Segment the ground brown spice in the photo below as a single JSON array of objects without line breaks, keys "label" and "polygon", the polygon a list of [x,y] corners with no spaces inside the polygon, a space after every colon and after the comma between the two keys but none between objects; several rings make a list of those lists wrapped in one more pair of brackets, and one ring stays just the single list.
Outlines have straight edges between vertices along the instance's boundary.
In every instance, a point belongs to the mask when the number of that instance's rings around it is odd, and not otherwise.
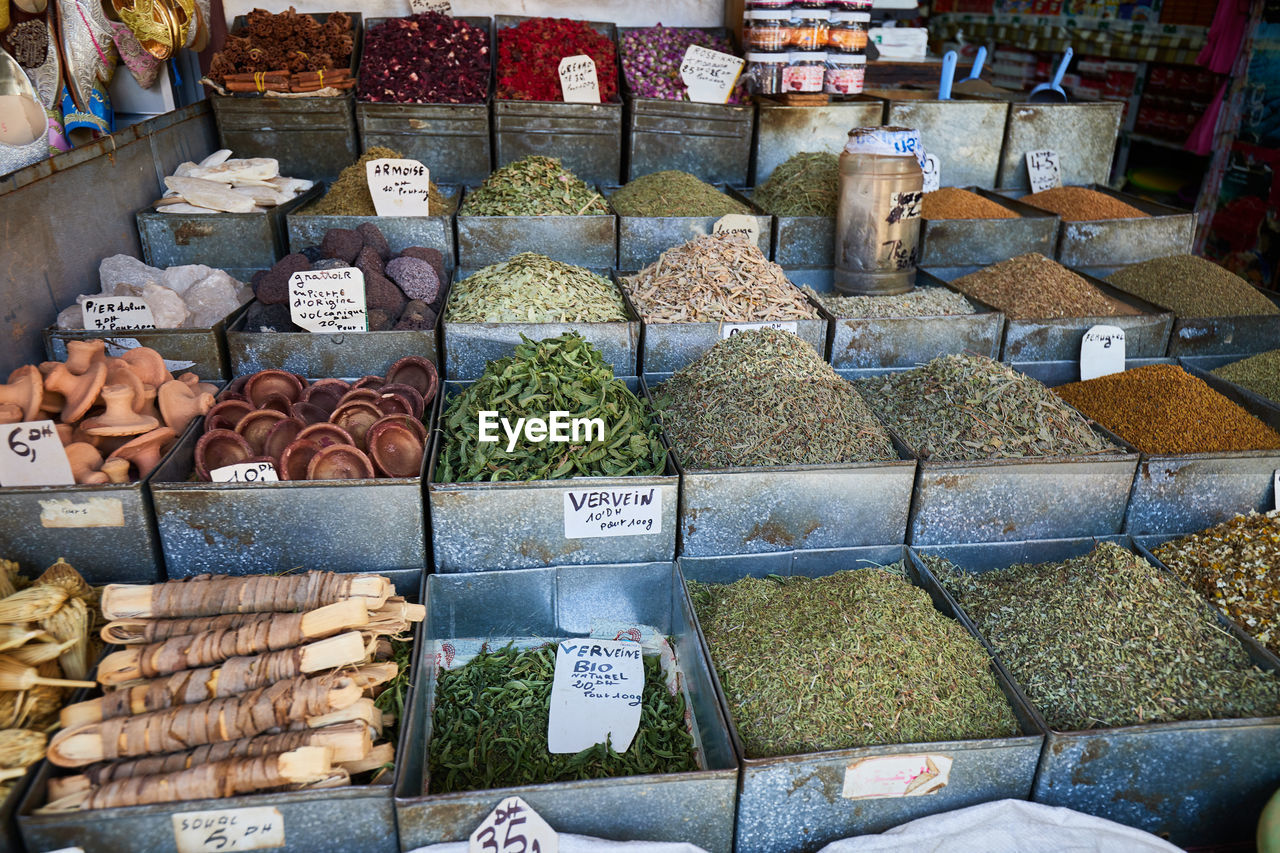
[{"label": "ground brown spice", "polygon": [[1054,389],[1066,402],[1148,454],[1175,454],[1280,449],[1280,434],[1197,378],[1175,365],[1158,364],[1136,368],[1086,381],[1067,384]]},{"label": "ground brown spice", "polygon": [[1056,213],[1065,221],[1082,221],[1149,217],[1147,213],[1104,193],[1082,187],[1058,187],[1024,196],[1019,201]]},{"label": "ground brown spice", "polygon": [[1086,279],[1038,253],[1028,253],[988,267],[957,279],[951,283],[954,288],[1001,310],[1011,319],[1054,319],[1068,317],[1109,316],[1140,313],[1135,309],[1107,295]]},{"label": "ground brown spice", "polygon": [[1019,218],[1018,214],[985,197],[961,188],[946,187],[924,194],[922,215],[925,220],[944,219],[996,219]]}]

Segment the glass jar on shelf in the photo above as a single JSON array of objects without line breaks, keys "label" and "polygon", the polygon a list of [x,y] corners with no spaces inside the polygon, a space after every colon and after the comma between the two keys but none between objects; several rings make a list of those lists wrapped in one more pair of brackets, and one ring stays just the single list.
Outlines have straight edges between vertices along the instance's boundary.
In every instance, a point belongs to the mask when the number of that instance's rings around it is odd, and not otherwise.
[{"label": "glass jar on shelf", "polygon": [[783,92],[788,93],[819,93],[823,91],[826,70],[827,54],[822,51],[795,51],[790,54],[788,63],[782,74]]},{"label": "glass jar on shelf", "polygon": [[830,16],[830,23],[827,36],[827,49],[846,53],[863,52],[867,49],[870,14],[865,12],[833,12]]},{"label": "glass jar on shelf", "polygon": [[792,10],[790,47],[797,50],[822,50],[826,47],[830,13],[825,9],[810,9]]},{"label": "glass jar on shelf", "polygon": [[755,93],[765,95],[774,95],[783,93],[783,74],[789,63],[789,52],[764,52],[748,51],[745,56],[747,64],[744,72],[748,88]]},{"label": "glass jar on shelf", "polygon": [[862,93],[865,81],[866,57],[865,53],[828,53],[828,64],[825,74],[824,91],[837,96],[855,95]]},{"label": "glass jar on shelf", "polygon": [[752,12],[751,27],[748,35],[744,35],[744,40],[749,50],[762,51],[782,50],[788,47],[792,37],[791,14],[789,10],[756,10]]}]

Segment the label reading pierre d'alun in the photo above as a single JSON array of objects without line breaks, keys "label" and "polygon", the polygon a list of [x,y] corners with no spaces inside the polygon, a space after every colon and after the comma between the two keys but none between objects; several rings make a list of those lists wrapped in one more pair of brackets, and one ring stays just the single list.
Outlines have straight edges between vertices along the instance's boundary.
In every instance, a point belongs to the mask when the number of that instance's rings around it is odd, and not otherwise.
[{"label": "label reading pierre d'alun", "polygon": [[377,216],[429,216],[429,201],[430,177],[428,168],[418,160],[393,158],[381,158],[366,163],[366,177]]},{"label": "label reading pierre d'alun", "polygon": [[1032,192],[1039,192],[1062,186],[1060,162],[1057,152],[1047,149],[1027,152],[1026,157],[1030,185]]},{"label": "label reading pierre d'alun", "polygon": [[82,307],[85,330],[143,330],[156,328],[153,312],[148,302],[140,297],[88,297],[83,300]]},{"label": "label reading pierre d'alun", "polygon": [[362,332],[367,330],[367,317],[364,279],[361,270],[349,267],[336,269],[293,272],[289,280],[289,301],[292,322],[308,331],[322,333]]},{"label": "label reading pierre d'alun", "polygon": [[560,642],[558,646],[549,709],[547,749],[554,754],[576,753],[608,740],[612,749],[622,754],[629,748],[639,727],[644,679],[642,649],[639,642],[582,638]]},{"label": "label reading pierre d'alun", "polygon": [[178,813],[171,815],[175,845],[178,853],[219,853],[285,847],[285,831],[282,816],[277,807],[265,807]]},{"label": "label reading pierre d'alun", "polygon": [[75,481],[63,445],[51,420],[11,423],[0,428],[0,487],[73,485]]},{"label": "label reading pierre d'alun", "polygon": [[601,99],[596,66],[593,59],[589,55],[580,54],[562,58],[558,67],[561,85],[563,101],[567,103],[601,103]]},{"label": "label reading pierre d'alun", "polygon": [[633,488],[571,489],[564,492],[564,534],[566,539],[656,534],[662,531],[662,493],[656,485]]},{"label": "label reading pierre d'alun", "polygon": [[681,80],[685,83],[689,100],[693,102],[723,104],[727,102],[744,66],[744,59],[706,48],[699,45],[690,45],[683,58],[680,69]]},{"label": "label reading pierre d'alun", "polygon": [[468,853],[558,853],[558,835],[543,818],[521,798],[513,796],[501,800],[470,836],[468,842]]}]

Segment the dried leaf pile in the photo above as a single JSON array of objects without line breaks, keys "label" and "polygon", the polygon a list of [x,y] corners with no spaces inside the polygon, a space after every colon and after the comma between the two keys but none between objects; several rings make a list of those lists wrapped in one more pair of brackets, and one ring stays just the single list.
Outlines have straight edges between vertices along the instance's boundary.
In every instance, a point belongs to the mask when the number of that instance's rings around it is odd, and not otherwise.
[{"label": "dried leaf pile", "polygon": [[536,323],[592,323],[622,321],[627,319],[625,304],[617,287],[607,278],[583,268],[560,262],[536,253],[521,253],[504,262],[485,267],[452,286],[446,311],[446,321],[456,323],[488,323],[511,322]]},{"label": "dried leaf pile", "polygon": [[565,169],[559,159],[532,155],[502,167],[491,173],[477,189],[468,193],[459,211],[459,215],[470,216],[604,215],[610,213],[610,208],[602,196],[569,170]]}]

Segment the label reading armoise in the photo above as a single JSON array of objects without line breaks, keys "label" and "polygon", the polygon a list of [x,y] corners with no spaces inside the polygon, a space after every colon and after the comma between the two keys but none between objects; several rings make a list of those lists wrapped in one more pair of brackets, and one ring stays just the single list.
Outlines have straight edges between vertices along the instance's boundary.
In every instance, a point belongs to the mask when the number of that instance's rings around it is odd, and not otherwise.
[{"label": "label reading armoise", "polygon": [[273,463],[268,461],[239,463],[209,470],[211,482],[253,483],[262,482],[278,482],[279,478]]},{"label": "label reading armoise", "polygon": [[589,55],[580,54],[562,58],[559,65],[559,72],[563,101],[567,103],[601,103],[596,65]]},{"label": "label reading armoise", "polygon": [[240,851],[277,848],[285,846],[285,831],[281,813],[275,807],[251,807],[239,809],[178,813],[171,815],[175,842],[178,853],[221,853],[225,851]]},{"label": "label reading armoise", "polygon": [[88,297],[83,300],[82,307],[85,330],[125,330],[156,329],[152,309],[146,300],[140,297]]},{"label": "label reading armoise", "polygon": [[744,65],[744,59],[732,55],[708,49],[699,45],[690,45],[683,58],[680,69],[681,78],[687,88],[688,99],[692,102],[722,104],[726,103],[736,83]]},{"label": "label reading armoise", "polygon": [[947,785],[953,758],[940,754],[879,756],[855,761],[846,767],[842,796],[849,799],[862,799],[918,796],[935,793]]},{"label": "label reading armoise", "polygon": [[1080,359],[1080,380],[1084,381],[1115,373],[1123,372],[1125,368],[1126,351],[1125,334],[1123,329],[1109,325],[1095,325],[1086,331],[1082,339]]},{"label": "label reading armoise", "polygon": [[289,300],[292,322],[308,331],[323,333],[362,332],[367,330],[367,317],[363,273],[358,269],[349,267],[327,270],[317,270],[294,272],[289,279]]},{"label": "label reading armoise", "polygon": [[366,177],[377,216],[429,216],[429,205],[430,177],[428,168],[419,161],[410,159],[381,158],[366,163]]},{"label": "label reading armoise", "polygon": [[720,336],[722,340],[744,332],[768,328],[793,334],[798,334],[798,323],[794,321],[772,321],[768,322],[748,323],[722,323],[720,327]]},{"label": "label reading armoise", "polygon": [[468,842],[468,853],[558,853],[558,835],[543,818],[520,797],[508,797],[500,802],[470,836]]},{"label": "label reading armoise", "polygon": [[644,685],[644,672],[641,647],[638,642],[584,638],[564,641],[558,645],[549,709],[547,751],[558,754],[575,753],[608,740],[612,749],[622,754],[629,748],[640,724],[641,702]]},{"label": "label reading armoise", "polygon": [[51,419],[10,424],[0,427],[0,487],[71,485],[75,483],[66,453]]},{"label": "label reading armoise", "polygon": [[753,216],[742,214],[727,214],[719,219],[713,224],[712,233],[717,235],[727,233],[743,235],[749,243],[757,243],[759,236],[759,227],[758,220]]},{"label": "label reading armoise", "polygon": [[614,536],[641,535],[662,533],[662,494],[657,486],[622,489],[597,489],[569,490],[564,493],[564,536],[568,539]]}]

